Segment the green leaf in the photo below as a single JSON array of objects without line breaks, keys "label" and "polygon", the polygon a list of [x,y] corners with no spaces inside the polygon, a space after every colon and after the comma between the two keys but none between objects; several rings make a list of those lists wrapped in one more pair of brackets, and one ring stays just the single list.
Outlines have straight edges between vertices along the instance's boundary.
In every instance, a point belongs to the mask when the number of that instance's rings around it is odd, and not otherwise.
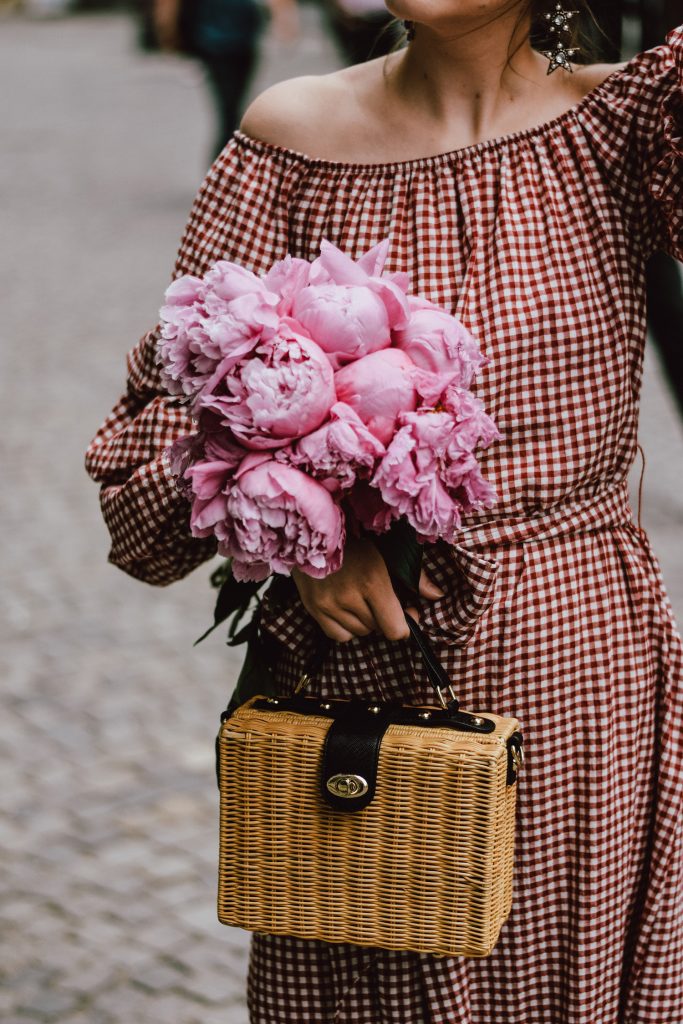
[{"label": "green leaf", "polygon": [[227,559],[211,573],[210,579],[210,583],[212,587],[217,589],[221,587],[226,580],[232,575],[231,559]]},{"label": "green leaf", "polygon": [[250,621],[242,627],[242,629],[238,631],[234,630],[232,624],[226,644],[231,647],[239,646],[244,643],[250,642],[254,639],[253,634],[255,632],[253,628],[252,621]]},{"label": "green leaf", "polygon": [[[274,654],[272,646],[259,632],[259,619],[260,609],[257,609],[251,621],[240,632],[239,636],[244,638],[247,642],[245,657],[231,700],[233,704],[241,704],[252,697],[259,695],[269,696],[278,693],[273,674]],[[230,646],[238,642],[236,636]]]},{"label": "green leaf", "polygon": [[202,641],[219,625],[229,618],[233,613],[237,612],[240,619],[246,612],[252,599],[264,585],[265,581],[237,581],[232,574],[231,563],[227,562],[212,574],[211,581],[213,586],[220,586],[214,611],[214,622],[194,643],[194,647]]}]

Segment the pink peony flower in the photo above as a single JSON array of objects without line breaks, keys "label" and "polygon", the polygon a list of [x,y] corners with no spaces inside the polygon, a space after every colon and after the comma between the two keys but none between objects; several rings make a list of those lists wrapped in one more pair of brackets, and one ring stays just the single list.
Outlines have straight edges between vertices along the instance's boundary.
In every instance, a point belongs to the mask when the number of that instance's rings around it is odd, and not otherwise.
[{"label": "pink peony flower", "polygon": [[407,353],[416,365],[423,370],[438,374],[448,374],[456,385],[468,387],[475,375],[488,361],[481,352],[476,341],[459,320],[444,310],[425,299],[415,296],[409,296],[410,320],[406,326],[393,332],[393,345]]},{"label": "pink peony flower", "polygon": [[388,531],[392,521],[398,518],[399,513],[393,508],[385,504],[379,491],[365,481],[361,481],[345,496],[347,505],[351,513],[350,524],[355,519],[361,526],[367,530],[380,534]]},{"label": "pink peony flower", "polygon": [[262,295],[267,290],[262,279],[251,271],[231,261],[220,260],[214,263],[203,279],[205,295],[213,295],[218,300],[230,303],[239,298],[254,295]]},{"label": "pink peony flower", "polygon": [[180,438],[165,450],[164,454],[172,474],[176,479],[176,485],[182,493],[187,494],[187,482],[185,478],[185,472],[193,463],[204,456],[204,440],[202,432],[198,432]]},{"label": "pink peony flower", "polygon": [[502,436],[492,418],[486,413],[483,402],[468,390],[452,385],[444,391],[441,402],[441,407],[452,414],[457,424],[456,438],[457,442],[463,450],[472,451],[478,446],[486,448],[495,440],[500,440]]},{"label": "pink peony flower", "polygon": [[396,349],[386,349],[361,358],[336,372],[334,380],[338,400],[351,407],[374,435],[385,445],[391,440],[400,413],[413,411],[417,405],[417,393],[410,378],[415,366],[406,354]]},{"label": "pink peony flower", "polygon": [[288,575],[295,566],[308,575],[320,578],[339,569],[342,562],[345,533],[343,516],[327,490],[317,482],[295,468],[270,459],[247,469],[240,467],[227,493],[225,518],[215,524],[214,531],[219,541],[218,552],[233,559],[233,571],[236,578],[242,580],[263,580],[272,572]]},{"label": "pink peony flower", "polygon": [[366,252],[356,262],[326,239],[321,241],[321,255],[311,263],[309,280],[312,285],[331,283],[339,285],[349,285],[366,286],[375,292],[384,302],[393,328],[399,328],[406,325],[410,316],[407,295],[410,282],[409,275],[403,272],[383,273],[390,240],[386,237],[382,242]]},{"label": "pink peony flower", "polygon": [[214,531],[215,524],[225,518],[226,510],[226,502],[225,491],[243,460],[245,452],[234,445],[228,444],[217,445],[214,440],[203,445],[204,454],[185,469],[178,482],[180,487],[192,501],[190,520],[191,533],[198,537],[210,536]]},{"label": "pink peony flower", "polygon": [[487,361],[464,326],[444,310],[417,296],[408,296],[409,275],[383,272],[390,242],[387,238],[355,260],[324,239],[313,263],[288,256],[274,264],[263,279],[237,264],[219,260],[203,278],[185,274],[168,287],[157,354],[168,391],[189,396],[198,432],[180,440],[164,453],[180,491],[191,501],[190,529],[198,537],[216,536],[220,553],[231,558],[237,579],[263,580],[272,572],[289,574],[295,566],[317,578],[338,570],[342,561],[346,527],[383,533],[402,515],[413,525],[422,541],[456,541],[463,511],[493,505],[497,495],[483,475],[474,451],[501,436],[468,385]]},{"label": "pink peony flower", "polygon": [[[464,418],[460,424],[450,411],[421,410],[402,416],[400,428],[395,435],[371,482],[379,490],[384,501],[399,516],[404,515],[415,529],[421,540],[433,542],[440,538],[452,543],[456,541],[461,522],[461,511],[493,504],[496,498],[495,492],[483,479],[472,451],[472,441],[477,442],[476,429]],[[482,429],[488,429],[488,424],[482,424]]]},{"label": "pink peony flower", "polygon": [[291,450],[285,449],[277,454],[317,479],[332,493],[351,488],[359,477],[370,477],[378,459],[384,454],[385,448],[368,429],[350,406],[339,402],[332,406],[330,420],[317,430],[297,441]]},{"label": "pink peony flower", "polygon": [[333,373],[327,357],[313,341],[299,332],[297,322],[285,316],[272,337],[257,348],[251,356],[231,368],[223,383],[223,393],[201,395],[199,402],[201,406],[218,414],[223,424],[228,426],[239,443],[250,449],[271,449],[284,446],[294,439],[309,433],[321,425],[335,400]]},{"label": "pink peony flower", "polygon": [[282,316],[292,316],[292,308],[294,300],[298,293],[308,285],[311,265],[308,261],[293,257],[288,254],[285,258],[277,262],[272,266],[263,279],[264,286],[279,297],[277,309],[278,314]]},{"label": "pink peony flower", "polygon": [[380,297],[367,287],[360,285],[321,284],[316,286],[309,286],[295,296],[292,306],[292,315],[327,354],[330,361],[335,369],[372,352],[388,347],[391,343],[391,326],[387,309]]},{"label": "pink peony flower", "polygon": [[158,360],[161,365],[163,383],[170,393],[194,396],[213,387],[234,363],[252,351],[261,340],[274,332],[278,321],[276,309],[278,296],[269,292],[257,276],[245,269],[227,261],[218,261],[203,279],[188,275],[176,279],[165,292],[166,303],[160,311],[161,331],[158,347]]},{"label": "pink peony flower", "polygon": [[[183,495],[191,500],[200,493],[192,483],[201,476],[201,470],[191,472],[196,465],[215,465],[226,464],[229,470],[237,467],[245,456],[245,451],[230,441],[224,428],[219,426],[216,430],[216,419],[206,412],[202,417],[199,425],[200,429],[196,433],[180,438],[164,452],[177,488]],[[202,494],[202,499],[208,495]]]}]

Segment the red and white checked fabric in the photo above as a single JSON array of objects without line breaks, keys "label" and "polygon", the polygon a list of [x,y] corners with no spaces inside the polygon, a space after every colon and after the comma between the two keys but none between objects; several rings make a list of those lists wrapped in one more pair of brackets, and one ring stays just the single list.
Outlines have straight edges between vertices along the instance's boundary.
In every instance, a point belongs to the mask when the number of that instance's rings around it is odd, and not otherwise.
[{"label": "red and white checked fabric", "polygon": [[[409,271],[413,288],[462,318],[491,359],[476,388],[505,436],[483,456],[483,468],[502,498],[495,509],[468,517],[458,545],[428,547],[425,564],[446,595],[423,610],[423,620],[466,708],[515,715],[523,725],[527,759],[520,783],[513,911],[491,956],[446,959],[257,935],[253,940],[248,989],[252,1024],[508,1024],[683,1024],[683,651],[657,566],[644,533],[634,524],[623,484],[636,452],[639,390],[645,337],[644,262],[658,248],[683,258],[683,27],[659,47],[637,56],[568,111],[543,125],[440,155],[400,162],[365,165],[316,159],[236,132],[212,168],[192,209],[175,273],[202,273],[218,258],[232,259],[260,274],[288,252],[311,260],[325,237],[355,257],[388,235],[388,269]],[[133,575],[156,584],[170,583],[212,555],[214,543],[189,536],[189,507],[175,491],[162,449],[193,427],[179,401],[163,393],[154,359],[155,329],[130,354],[128,391],[99,430],[88,451],[88,472],[102,484],[102,509],[112,534],[111,560]],[[335,646],[317,681],[319,693],[427,698],[426,686],[409,646],[373,637]],[[281,640],[280,682],[286,690],[297,676],[315,630],[300,605],[280,609],[266,602],[264,626]]]}]

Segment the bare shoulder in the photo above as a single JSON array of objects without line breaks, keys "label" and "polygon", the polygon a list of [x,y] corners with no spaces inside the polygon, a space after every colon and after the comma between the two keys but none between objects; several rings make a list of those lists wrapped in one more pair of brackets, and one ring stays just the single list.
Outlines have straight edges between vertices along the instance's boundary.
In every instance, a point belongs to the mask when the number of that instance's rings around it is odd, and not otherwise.
[{"label": "bare shoulder", "polygon": [[620,63],[603,63],[580,66],[574,66],[574,84],[577,90],[579,99],[586,95],[599,86],[613,73],[623,69],[627,66],[627,62]]},{"label": "bare shoulder", "polygon": [[252,102],[242,118],[240,129],[243,133],[257,139],[304,153],[309,153],[325,148],[327,140],[340,133],[352,115],[356,95],[354,67],[326,74],[301,76],[281,81],[263,91]]}]

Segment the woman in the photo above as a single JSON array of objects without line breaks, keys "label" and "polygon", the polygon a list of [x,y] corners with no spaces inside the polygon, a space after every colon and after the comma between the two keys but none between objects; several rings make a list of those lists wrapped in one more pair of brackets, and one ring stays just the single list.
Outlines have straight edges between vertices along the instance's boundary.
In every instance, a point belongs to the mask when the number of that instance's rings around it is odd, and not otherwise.
[{"label": "woman", "polygon": [[[457,546],[426,548],[420,615],[467,708],[511,713],[522,722],[528,757],[520,789],[513,911],[491,956],[481,959],[444,959],[256,935],[248,978],[251,1021],[264,1024],[334,1021],[366,1024],[659,1024],[683,1021],[683,680],[681,643],[647,537],[633,521],[624,483],[636,451],[637,410],[645,330],[643,266],[657,248],[683,258],[683,28],[625,65],[588,66],[546,75],[548,60],[529,46],[530,21],[544,12],[494,0],[391,0],[393,14],[413,20],[413,40],[398,53],[332,74],[282,82],[257,98],[201,188],[181,246],[175,273],[200,273],[221,256],[260,272],[288,252],[311,260],[326,237],[355,257],[387,235],[392,239],[387,268],[411,273],[412,288],[460,316],[491,358],[477,389],[505,436],[483,456],[483,470],[501,495],[497,508],[470,516]],[[163,585],[183,576],[214,553],[213,542],[189,537],[188,507],[178,495],[161,451],[192,427],[185,410],[160,388],[152,331],[129,356],[129,388],[92,443],[87,465],[102,487],[102,507],[113,537],[111,560],[135,577]],[[401,611],[380,556],[368,542],[355,542],[339,572],[323,581],[296,576],[302,603],[282,609],[266,601],[264,627],[281,641],[280,684],[291,688],[309,649],[313,618],[336,642],[317,680],[320,694],[398,696],[413,702],[429,699],[427,683],[416,677]]]}]

